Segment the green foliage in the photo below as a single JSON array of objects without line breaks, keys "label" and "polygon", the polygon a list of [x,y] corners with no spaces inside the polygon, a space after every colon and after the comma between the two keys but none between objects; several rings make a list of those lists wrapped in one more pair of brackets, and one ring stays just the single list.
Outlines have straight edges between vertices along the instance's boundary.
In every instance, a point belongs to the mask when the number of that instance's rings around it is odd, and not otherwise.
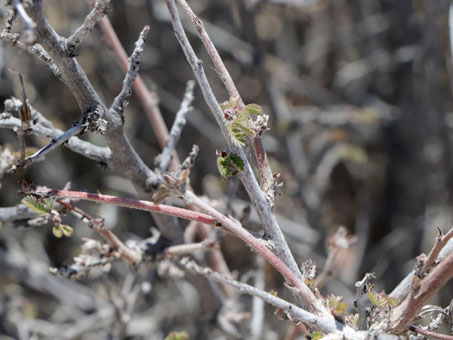
[{"label": "green foliage", "polygon": [[59,224],[53,227],[52,231],[55,237],[60,238],[64,236],[69,237],[71,237],[72,236],[74,231],[73,228],[67,225],[63,225]]},{"label": "green foliage", "polygon": [[188,334],[185,332],[172,332],[164,339],[167,340],[188,340],[190,339]]},{"label": "green foliage", "polygon": [[380,293],[380,294],[371,290],[370,289],[367,293],[368,298],[369,298],[373,305],[377,306],[378,307],[383,307],[387,305],[388,305],[392,307],[397,307],[398,303],[397,299],[388,296],[384,293]]},{"label": "green foliage", "polygon": [[342,297],[340,296],[336,296],[332,294],[328,296],[328,300],[327,298],[329,308],[331,308],[334,312],[335,310],[335,314],[339,315],[343,315],[344,314],[347,307],[347,305],[346,303],[342,301]]},{"label": "green foliage", "polygon": [[54,203],[54,199],[49,198],[41,199],[37,199],[36,197],[32,196],[27,196],[22,200],[22,204],[23,204],[32,211],[39,214],[48,214],[53,209]]},{"label": "green foliage", "polygon": [[217,164],[220,175],[224,178],[227,178],[236,174],[240,171],[243,171],[245,166],[244,162],[241,157],[236,154],[232,153],[228,153],[218,150],[217,153],[218,157],[217,158]]},{"label": "green foliage", "polygon": [[322,333],[318,332],[313,332],[312,334],[311,332],[310,338],[313,340],[318,340],[322,338]]},{"label": "green foliage", "polygon": [[244,147],[247,141],[247,137],[252,137],[256,134],[250,127],[248,123],[251,115],[257,115],[262,114],[263,111],[260,105],[254,104],[247,104],[241,111],[237,107],[237,100],[231,100],[220,104],[226,118],[229,122],[227,126],[229,132],[233,143],[240,147]]}]

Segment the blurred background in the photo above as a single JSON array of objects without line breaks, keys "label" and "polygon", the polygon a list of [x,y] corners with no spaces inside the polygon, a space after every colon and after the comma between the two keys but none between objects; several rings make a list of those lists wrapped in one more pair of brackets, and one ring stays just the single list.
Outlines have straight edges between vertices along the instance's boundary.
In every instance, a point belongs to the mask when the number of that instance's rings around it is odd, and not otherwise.
[{"label": "blurred background", "polygon": [[[273,171],[280,173],[285,184],[274,208],[298,263],[312,259],[322,268],[327,255],[327,239],[342,225],[359,240],[338,258],[333,275],[322,290],[343,296],[351,307],[355,293],[353,284],[367,272],[376,272],[376,288],[390,292],[413,267],[415,256],[430,250],[439,227],[445,232],[452,226],[453,154],[452,68],[448,23],[449,1],[331,0],[192,0],[188,3],[200,17],[237,85],[245,103],[258,103],[270,116],[271,128],[263,137]],[[76,283],[51,276],[47,268],[71,264],[74,256],[80,253],[81,237],[100,238],[76,218],[68,216],[64,220],[76,230],[72,238],[55,239],[51,226],[27,229],[4,223],[0,231],[0,335],[0,339],[27,338],[24,334],[35,334],[38,339],[55,337],[88,339],[115,338],[114,315],[102,317],[102,310],[125,290],[132,274],[125,264],[116,263],[108,274],[98,274]],[[151,26],[140,68],[140,74],[148,86],[158,93],[165,121],[170,128],[180,104],[187,81],[195,78],[174,36],[164,0],[115,0],[109,18],[128,54],[132,52],[135,41],[144,25]],[[174,330],[185,330],[193,339],[234,337],[209,318],[197,318],[197,295],[187,282],[160,278],[154,267],[143,274],[149,287],[139,298],[123,339],[161,339]],[[35,163],[19,176],[3,175],[0,191],[0,206],[7,207],[20,203],[20,180],[62,189],[68,181],[73,189],[132,197],[137,197],[133,187],[121,174],[105,170],[95,162],[61,147],[49,154],[44,162]],[[64,131],[80,118],[80,111],[72,95],[39,60],[7,42],[0,43],[0,111],[4,110],[3,101],[13,96],[20,98],[20,85],[8,70],[13,68],[24,75],[29,103]],[[233,195],[238,203],[231,213],[239,217],[248,200],[244,190],[234,179],[222,181],[217,171],[215,150],[227,148],[223,138],[199,91],[196,87],[194,106],[177,148],[180,158],[184,159],[195,143],[201,147],[196,166],[191,173],[191,183],[196,193],[224,202]],[[100,29],[96,27],[82,45],[77,59],[107,106],[121,89],[123,74]],[[77,206],[106,218],[106,224],[123,240],[148,238],[154,222],[148,213],[80,202]],[[223,253],[231,270],[244,280],[262,270],[265,274],[265,290],[276,289],[285,297],[280,276],[265,265],[258,266],[249,249],[241,242],[225,235],[219,235]],[[127,134],[140,156],[151,168],[160,149],[150,121],[133,94],[125,113]],[[80,24],[91,7],[83,1],[45,0],[44,4],[48,20],[59,34],[68,37]],[[219,102],[227,100],[227,95],[190,23],[185,21],[189,37],[204,65]],[[291,324],[275,318],[267,305],[263,339],[281,339]],[[0,129],[0,145],[18,151],[18,138],[12,130]],[[436,303],[444,307],[451,302],[452,285],[442,291]],[[95,319],[98,324],[74,335],[81,321]],[[29,135],[26,145],[40,147],[50,141]],[[90,134],[82,137],[98,145],[105,145],[101,135]],[[251,298],[241,297],[244,312],[250,312]],[[260,232],[259,222],[251,220],[249,227]],[[3,5],[0,9],[2,28],[7,12]]]}]

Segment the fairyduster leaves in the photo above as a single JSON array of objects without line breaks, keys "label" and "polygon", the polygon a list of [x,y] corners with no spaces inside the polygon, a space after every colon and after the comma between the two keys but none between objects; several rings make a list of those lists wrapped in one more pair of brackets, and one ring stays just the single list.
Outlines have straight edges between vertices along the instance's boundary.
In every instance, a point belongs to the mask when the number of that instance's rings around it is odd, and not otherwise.
[{"label": "fairyduster leaves", "polygon": [[245,166],[244,162],[241,157],[236,154],[232,153],[228,153],[218,150],[217,151],[217,165],[220,173],[223,178],[227,178],[236,174],[240,171],[243,171]]},{"label": "fairyduster leaves", "polygon": [[23,204],[32,211],[39,214],[45,214],[49,213],[52,209],[54,204],[54,200],[49,198],[43,199],[38,199],[32,196],[28,196],[23,199],[22,200],[22,204]]},{"label": "fairyduster leaves", "polygon": [[256,133],[253,128],[253,124],[250,124],[251,115],[260,115],[263,111],[260,105],[254,104],[249,104],[240,110],[237,106],[237,101],[231,100],[220,104],[221,107],[224,113],[225,119],[228,120],[227,127],[231,137],[232,141],[235,145],[240,147],[244,147],[247,141],[247,137],[253,137]]}]

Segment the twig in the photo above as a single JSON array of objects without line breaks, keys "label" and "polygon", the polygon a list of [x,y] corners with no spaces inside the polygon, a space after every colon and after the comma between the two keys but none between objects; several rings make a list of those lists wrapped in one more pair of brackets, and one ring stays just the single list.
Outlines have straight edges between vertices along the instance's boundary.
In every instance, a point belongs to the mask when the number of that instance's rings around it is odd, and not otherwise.
[{"label": "twig", "polygon": [[334,267],[336,258],[341,251],[349,248],[352,243],[356,242],[357,237],[353,236],[347,236],[347,230],[343,227],[339,227],[335,234],[331,236],[329,240],[328,251],[328,256],[321,272],[318,276],[315,281],[315,287],[320,290],[332,274]]},{"label": "twig", "polygon": [[127,104],[126,100],[132,93],[132,86],[134,82],[138,75],[140,62],[143,51],[143,46],[145,42],[145,39],[150,29],[150,26],[145,26],[140,34],[139,39],[136,41],[134,50],[129,59],[129,64],[126,75],[123,82],[122,90],[114,100],[110,108],[118,114],[122,115]]},{"label": "twig", "polygon": [[[168,138],[169,134],[167,127],[164,121],[158,105],[158,97],[156,92],[148,90],[148,89],[139,75],[133,85],[135,92],[146,112],[148,118],[151,123],[161,148],[165,148],[165,143]],[[108,18],[104,17],[100,22],[101,28],[108,43],[112,48],[114,53],[124,72],[127,72],[128,66],[128,60],[127,55],[112,26]],[[179,161],[178,155],[174,151],[172,158],[170,169],[175,170]]]},{"label": "twig", "polygon": [[33,163],[43,159],[48,153],[67,141],[72,137],[77,135],[84,129],[83,125],[83,121],[79,121],[78,123],[68,130],[56,138],[52,139],[52,141],[43,147],[32,155],[28,157],[21,163],[17,164],[17,167],[25,167]]},{"label": "twig", "polygon": [[397,334],[405,331],[420,310],[446,283],[453,275],[453,252],[443,260],[435,267],[422,279],[420,279],[415,277],[412,282],[412,289],[403,302],[392,311],[390,321],[390,325],[386,330],[392,333]]},{"label": "twig", "polygon": [[18,134],[19,138],[20,150],[20,154],[19,163],[20,165],[24,164],[25,160],[26,152],[25,137],[27,133],[28,129],[30,125],[31,117],[30,107],[29,107],[24,84],[22,75],[19,73],[18,75],[20,82],[22,90],[22,94],[23,102],[21,107],[19,111],[19,116],[21,124]]},{"label": "twig", "polygon": [[99,203],[110,204],[118,206],[153,212],[185,219],[202,222],[211,225],[215,225],[215,220],[210,216],[202,213],[162,204],[157,205],[148,201],[131,199],[108,195],[62,190],[30,190],[26,189],[23,193],[28,194],[33,193],[39,195],[53,197],[92,201]]},{"label": "twig", "polygon": [[[102,162],[107,165],[110,163],[111,153],[110,149],[107,147],[100,147],[80,139],[77,137],[71,137],[64,145],[73,151],[91,159]],[[56,139],[64,133],[64,132],[52,126],[50,127],[43,126],[42,124],[35,124],[29,128],[29,133],[38,136],[46,138]],[[2,119],[0,117],[0,128],[19,129],[21,124],[20,120],[13,117]]]},{"label": "twig", "polygon": [[176,115],[174,122],[170,131],[170,135],[165,144],[165,146],[160,156],[160,162],[159,167],[161,171],[166,171],[171,160],[172,154],[178,142],[183,129],[186,123],[186,115],[190,112],[191,108],[191,104],[194,98],[193,93],[195,82],[191,79],[187,84],[184,96],[179,110]]},{"label": "twig", "polygon": [[19,40],[19,34],[15,33],[11,33],[12,24],[15,17],[14,11],[10,11],[9,18],[7,19],[7,23],[4,28],[0,34],[0,40],[9,41],[21,49],[26,51],[31,54],[39,58],[57,78],[60,78],[61,76],[57,66],[55,65],[45,50],[39,44],[29,45]]},{"label": "twig", "polygon": [[364,277],[361,281],[357,281],[355,284],[356,292],[356,297],[354,301],[354,306],[359,310],[358,329],[361,330],[366,330],[368,327],[368,317],[370,313],[370,303],[368,298],[367,293],[370,288],[371,280],[375,278],[375,275],[372,273],[366,273]]},{"label": "twig", "polygon": [[134,265],[140,262],[142,258],[138,253],[132,250],[125,245],[113,232],[108,229],[104,228],[103,222],[101,222],[97,219],[92,219],[94,228],[114,249],[118,250],[121,257],[129,263],[129,265]]},{"label": "twig", "polygon": [[165,255],[168,256],[180,256],[190,254],[198,251],[215,249],[219,248],[219,245],[216,240],[209,240],[207,239],[203,241],[198,243],[194,243],[172,246],[165,249]]},{"label": "twig", "polygon": [[[190,18],[196,29],[201,40],[214,64],[215,70],[221,79],[230,97],[238,100],[239,108],[240,109],[244,108],[244,103],[232,79],[212,41],[207,33],[201,20],[195,14],[185,0],[176,0],[179,5]],[[270,168],[268,158],[263,146],[260,134],[256,134],[251,140],[257,162],[261,188],[265,193],[270,205],[273,206],[274,202],[274,191],[273,189],[274,181],[272,172]]]},{"label": "twig", "polygon": [[22,0],[13,0],[14,7],[17,12],[23,23],[25,28],[25,32],[22,34],[24,42],[28,44],[32,44],[35,42],[36,38],[35,28],[36,26],[35,22],[30,17],[25,10],[23,6]]},{"label": "twig", "polygon": [[84,21],[81,26],[77,28],[73,34],[67,39],[65,43],[66,51],[69,57],[73,57],[76,56],[77,50],[83,40],[87,34],[91,32],[94,27],[105,15],[109,13],[110,8],[110,0],[97,0],[94,7],[90,13],[86,17]]},{"label": "twig", "polygon": [[412,326],[411,327],[410,325],[409,330],[416,333],[421,334],[425,336],[443,340],[453,340],[453,336],[432,331],[418,327]]},{"label": "twig", "polygon": [[283,260],[300,279],[301,273],[285,240],[270,206],[259,185],[257,182],[246,156],[244,150],[236,146],[231,140],[228,130],[226,126],[223,112],[210,86],[200,61],[196,55],[184,31],[174,0],[167,0],[167,4],[172,20],[173,27],[177,38],[196,77],[202,91],[205,100],[215,117],[229,146],[230,150],[241,158],[245,162],[244,171],[239,173],[239,177],[244,185],[253,204],[256,208],[261,221],[266,232],[275,243],[277,256]]},{"label": "twig", "polygon": [[451,238],[453,237],[453,228],[448,231],[445,235],[442,232],[440,228],[438,228],[438,236],[437,236],[435,245],[434,245],[425,261],[422,271],[424,273],[434,264],[440,252]]},{"label": "twig", "polygon": [[190,260],[187,258],[183,258],[178,263],[182,266],[188,269],[215,281],[223,284],[227,284],[232,286],[239,290],[241,293],[255,296],[276,307],[285,313],[289,320],[296,321],[300,321],[308,325],[325,333],[337,332],[335,323],[325,322],[327,320],[304,310],[284,300],[264,291],[247,284],[236,281],[225,277],[218,273],[213,271],[209,268],[203,268],[198,266],[195,262]]},{"label": "twig", "polygon": [[[264,300],[263,300],[256,296],[254,296],[252,303],[252,318],[250,322],[250,335],[251,339],[257,340],[261,338],[263,331],[263,325],[265,313],[264,304]],[[265,263],[262,257],[258,255],[255,259],[256,266],[254,278],[254,286],[257,290],[264,291],[265,289],[264,267]]]}]

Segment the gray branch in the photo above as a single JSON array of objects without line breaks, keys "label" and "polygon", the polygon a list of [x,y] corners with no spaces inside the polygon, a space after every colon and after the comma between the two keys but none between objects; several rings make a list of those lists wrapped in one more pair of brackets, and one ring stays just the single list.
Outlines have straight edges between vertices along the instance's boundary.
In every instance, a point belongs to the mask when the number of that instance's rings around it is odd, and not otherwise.
[{"label": "gray branch", "polygon": [[[193,261],[183,257],[178,263],[185,268],[219,283],[229,285],[239,290],[241,294],[246,294],[257,297],[269,304],[281,310],[285,317],[292,321],[300,321],[309,326],[315,329],[317,329],[327,334],[340,332],[337,328],[332,327],[332,323],[328,322],[323,318],[309,312],[299,307],[284,300],[265,291],[254,287],[250,285],[227,278],[209,268],[203,268],[199,266]],[[348,326],[343,326],[337,323],[337,327],[344,328],[348,328]],[[358,338],[361,338],[359,334],[353,331]]]},{"label": "gray branch", "polygon": [[110,110],[115,112],[120,115],[122,115],[127,104],[126,100],[132,93],[132,86],[138,74],[139,70],[139,66],[141,58],[143,51],[143,46],[145,42],[145,39],[150,29],[150,26],[145,26],[140,34],[139,38],[135,44],[135,48],[132,54],[129,59],[129,65],[128,70],[123,82],[122,90],[114,100],[112,106],[111,104]]},{"label": "gray branch", "polygon": [[75,57],[78,48],[83,40],[87,34],[91,32],[94,27],[105,15],[109,13],[110,7],[110,0],[97,0],[94,7],[90,13],[88,14],[83,23],[66,41],[65,45],[67,53],[69,57]]},{"label": "gray branch", "polygon": [[202,91],[205,100],[216,119],[231,151],[241,157],[245,164],[244,171],[240,172],[239,176],[257,212],[266,233],[275,243],[276,247],[275,251],[278,257],[300,278],[302,277],[300,270],[289,248],[272,210],[268,204],[264,194],[257,181],[250,164],[243,149],[235,145],[231,140],[226,124],[223,112],[216,98],[208,81],[200,60],[195,53],[188,39],[181,22],[176,5],[174,0],[167,0],[167,5],[170,13],[175,34],[185,54],[187,60],[191,66]]},{"label": "gray branch", "polygon": [[183,129],[186,123],[186,116],[191,110],[191,104],[194,98],[193,94],[195,83],[192,79],[187,84],[184,96],[179,110],[176,115],[174,122],[171,129],[169,137],[161,154],[159,167],[161,171],[166,171],[170,162],[172,153],[176,146],[178,142],[181,135]]}]

